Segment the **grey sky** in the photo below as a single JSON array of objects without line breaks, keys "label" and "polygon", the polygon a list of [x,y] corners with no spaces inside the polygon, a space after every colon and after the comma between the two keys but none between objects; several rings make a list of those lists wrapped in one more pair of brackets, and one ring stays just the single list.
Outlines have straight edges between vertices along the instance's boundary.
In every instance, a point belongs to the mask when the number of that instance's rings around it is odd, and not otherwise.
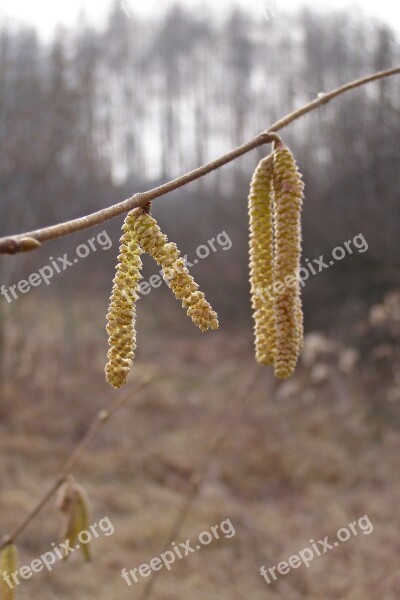
[{"label": "grey sky", "polygon": [[[100,25],[104,19],[110,4],[110,0],[4,0],[0,0],[0,18],[6,16],[19,22],[34,24],[45,37],[49,38],[58,24],[68,26],[75,22],[81,10],[84,9],[91,21]],[[250,11],[261,16],[273,11],[276,15],[279,11],[295,9],[305,3],[299,0],[181,0],[182,4],[189,7],[195,7],[208,4],[222,11],[237,4],[245,6]],[[365,14],[374,16],[395,26],[400,22],[400,5],[392,0],[363,0],[357,4]],[[121,4],[126,8],[120,8],[127,14],[154,15],[163,11],[174,0],[122,0]],[[313,1],[313,6],[324,8],[353,8],[357,5],[352,0],[325,0],[318,2]]]}]

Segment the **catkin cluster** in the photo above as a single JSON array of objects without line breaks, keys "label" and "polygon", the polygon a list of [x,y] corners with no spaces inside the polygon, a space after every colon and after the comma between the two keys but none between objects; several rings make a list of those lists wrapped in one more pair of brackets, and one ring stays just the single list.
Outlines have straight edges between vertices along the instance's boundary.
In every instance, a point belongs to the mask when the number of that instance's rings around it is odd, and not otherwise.
[{"label": "catkin cluster", "polygon": [[115,388],[119,388],[126,383],[132,364],[136,347],[136,303],[138,295],[142,264],[140,256],[142,252],[147,252],[162,267],[165,279],[177,299],[181,300],[183,306],[194,323],[203,332],[209,329],[218,329],[219,325],[217,316],[189,272],[175,243],[168,242],[167,236],[163,234],[154,218],[149,213],[147,209],[131,211],[124,222],[120,250],[107,319],[107,329],[109,340],[108,362],[105,369],[107,381]]},{"label": "catkin cluster", "polygon": [[[90,515],[89,502],[86,494],[82,487],[78,485],[74,479],[70,476],[67,482],[65,482],[60,490],[58,501],[58,508],[65,514],[65,522],[61,534],[61,540],[69,540],[69,544],[73,549],[78,542],[84,557],[89,562],[91,558],[89,544],[79,540],[79,536],[82,531],[88,531],[90,523]],[[64,557],[68,558],[69,554],[68,550]]]},{"label": "catkin cluster", "polygon": [[301,251],[301,212],[304,186],[293,155],[285,145],[279,142],[272,154],[260,162],[253,176],[249,197],[250,233],[250,273],[251,293],[255,331],[256,360],[263,365],[273,364],[275,376],[281,379],[289,378],[294,370],[303,345],[303,317],[301,301],[299,275]]}]

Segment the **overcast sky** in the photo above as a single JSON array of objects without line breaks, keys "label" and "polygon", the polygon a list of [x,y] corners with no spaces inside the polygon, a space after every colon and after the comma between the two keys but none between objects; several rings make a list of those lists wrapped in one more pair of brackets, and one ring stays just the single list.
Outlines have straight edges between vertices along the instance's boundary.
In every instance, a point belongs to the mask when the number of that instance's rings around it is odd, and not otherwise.
[{"label": "overcast sky", "polygon": [[[17,21],[34,24],[45,38],[49,38],[58,24],[68,26],[75,22],[81,10],[84,9],[91,21],[101,24],[107,13],[111,0],[0,0],[0,18],[6,16]],[[301,0],[181,0],[182,5],[193,7],[206,4],[216,6],[221,10],[231,7],[236,4],[242,5],[255,14],[266,15],[284,10],[291,10],[305,3]],[[400,4],[394,0],[361,0],[358,5],[365,14],[372,15],[391,24],[400,31]],[[163,11],[174,0],[121,0],[122,9],[127,14],[154,15]],[[314,0],[313,6],[332,8],[355,7],[356,3],[351,0],[324,0],[317,4]]]}]

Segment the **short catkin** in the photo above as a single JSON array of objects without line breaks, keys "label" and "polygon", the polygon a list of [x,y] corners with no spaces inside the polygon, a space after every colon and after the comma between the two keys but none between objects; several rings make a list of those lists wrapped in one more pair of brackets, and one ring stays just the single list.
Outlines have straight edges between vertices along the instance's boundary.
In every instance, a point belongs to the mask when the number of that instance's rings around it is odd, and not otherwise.
[{"label": "short catkin", "polygon": [[249,254],[250,260],[250,280],[251,300],[253,311],[256,361],[266,366],[274,363],[275,337],[274,309],[272,296],[273,274],[273,236],[272,213],[272,198],[273,158],[272,154],[260,161],[252,177],[248,202],[250,226]]},{"label": "short catkin", "polygon": [[1,585],[1,596],[2,600],[15,600],[16,596],[16,585],[14,580],[12,579],[11,575],[17,571],[18,567],[18,558],[16,546],[12,543],[8,543],[3,548],[1,552],[0,561]]},{"label": "short catkin", "polygon": [[203,292],[199,291],[198,286],[190,274],[180,253],[175,243],[168,242],[167,236],[163,234],[155,219],[149,214],[147,210],[143,210],[135,221],[134,226],[135,234],[142,250],[148,253],[162,267],[166,281],[177,299],[181,300],[183,307],[187,309],[187,314],[203,333],[208,329],[218,329],[219,325],[217,315],[207,301]]},{"label": "short catkin", "polygon": [[123,227],[124,232],[120,240],[120,250],[107,318],[107,331],[109,338],[108,362],[105,369],[107,381],[116,389],[122,387],[128,379],[136,346],[136,302],[138,298],[138,291],[141,274],[142,262],[140,256],[142,252],[138,242],[134,226],[136,214],[133,210],[125,219]]},{"label": "short catkin", "polygon": [[283,379],[289,378],[295,368],[299,354],[303,345],[303,320],[300,291],[299,275],[301,251],[301,214],[304,186],[294,158],[291,152],[282,142],[276,144],[274,152],[273,184],[274,194],[274,201],[273,208],[275,241],[274,246],[274,264],[273,275],[275,290],[280,284],[282,293],[274,293],[274,303],[276,338],[276,348],[274,360],[274,372],[277,377]]},{"label": "short catkin", "polygon": [[[89,501],[86,493],[71,476],[64,484],[60,491],[58,502],[58,507],[65,515],[65,523],[61,533],[61,537],[63,541],[68,540],[69,546],[73,548],[78,544],[86,560],[89,561],[91,557],[89,543],[84,543],[86,539],[79,539],[81,532],[89,531],[90,519],[90,514]],[[71,552],[67,548],[67,551],[63,558],[67,558]]]}]

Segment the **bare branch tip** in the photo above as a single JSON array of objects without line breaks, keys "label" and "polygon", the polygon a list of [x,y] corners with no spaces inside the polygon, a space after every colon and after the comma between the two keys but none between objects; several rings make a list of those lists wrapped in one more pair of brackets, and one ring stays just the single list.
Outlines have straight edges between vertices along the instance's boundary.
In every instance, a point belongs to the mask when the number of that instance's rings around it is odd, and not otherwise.
[{"label": "bare branch tip", "polygon": [[36,238],[24,236],[19,238],[11,237],[0,240],[0,254],[14,255],[21,252],[29,252],[41,247],[41,244]]}]

